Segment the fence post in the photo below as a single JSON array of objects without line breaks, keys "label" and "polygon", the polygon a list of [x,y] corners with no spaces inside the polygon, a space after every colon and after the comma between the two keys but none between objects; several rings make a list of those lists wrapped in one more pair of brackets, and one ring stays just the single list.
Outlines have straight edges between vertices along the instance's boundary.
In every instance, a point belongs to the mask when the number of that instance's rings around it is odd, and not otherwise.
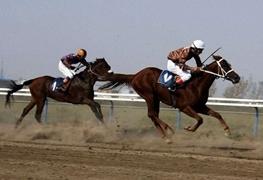
[{"label": "fence post", "polygon": [[109,121],[112,122],[113,120],[113,114],[114,106],[113,101],[110,101],[110,105],[109,116]]},{"label": "fence post", "polygon": [[179,109],[175,112],[177,112],[176,115],[176,129],[181,129],[181,113]]},{"label": "fence post", "polygon": [[255,107],[255,117],[253,129],[253,135],[256,136],[258,135],[259,119],[259,112],[258,107]]}]

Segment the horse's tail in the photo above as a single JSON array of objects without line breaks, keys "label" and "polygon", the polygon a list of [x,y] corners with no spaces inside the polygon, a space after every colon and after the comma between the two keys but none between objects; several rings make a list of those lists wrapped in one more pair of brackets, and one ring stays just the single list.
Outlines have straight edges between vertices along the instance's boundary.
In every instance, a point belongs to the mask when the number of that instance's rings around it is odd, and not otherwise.
[{"label": "horse's tail", "polygon": [[108,90],[113,89],[119,86],[124,85],[131,85],[131,83],[134,77],[134,75],[122,74],[114,74],[112,75],[108,77],[107,76],[107,81],[111,81],[110,82],[105,84],[100,87],[99,86],[99,90],[103,90],[107,89]]},{"label": "horse's tail", "polygon": [[32,83],[33,79],[29,80],[28,80],[24,82],[21,84],[16,84],[13,80],[10,88],[11,90],[8,91],[6,97],[5,106],[10,106],[10,96],[14,93],[21,89],[26,85],[28,85]]}]

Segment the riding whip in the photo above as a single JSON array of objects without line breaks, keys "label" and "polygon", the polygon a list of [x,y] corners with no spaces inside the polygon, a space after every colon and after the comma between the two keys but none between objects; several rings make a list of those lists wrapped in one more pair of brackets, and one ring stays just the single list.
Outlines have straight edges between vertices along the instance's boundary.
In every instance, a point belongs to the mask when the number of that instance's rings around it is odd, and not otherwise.
[{"label": "riding whip", "polygon": [[205,59],[202,63],[203,64],[212,56],[223,47],[220,47],[218,48]]}]

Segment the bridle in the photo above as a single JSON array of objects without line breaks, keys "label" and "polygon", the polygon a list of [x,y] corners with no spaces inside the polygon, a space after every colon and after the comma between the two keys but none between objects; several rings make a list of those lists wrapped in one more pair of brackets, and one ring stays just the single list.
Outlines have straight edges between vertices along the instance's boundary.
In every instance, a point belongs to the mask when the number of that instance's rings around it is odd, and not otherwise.
[{"label": "bridle", "polygon": [[[89,72],[94,75],[97,76],[98,79],[102,79],[100,78],[104,77],[99,74],[93,71],[92,66],[93,65],[89,65],[89,67],[88,72]],[[108,70],[108,73],[112,73],[113,71],[112,70]],[[95,67],[94,66],[94,68],[95,68]]]},{"label": "bridle", "polygon": [[214,72],[202,69],[200,70],[203,72],[217,76],[217,78],[221,78],[226,79],[228,74],[233,71],[234,71],[232,68],[228,71],[227,72],[223,69],[221,65],[221,61],[225,60],[222,58],[221,59],[216,61],[216,62],[218,66],[218,71],[219,72],[215,73]]},{"label": "bridle", "polygon": [[[100,75],[96,73],[92,70],[92,66],[90,62],[89,65],[87,72],[88,71],[90,73],[95,75],[96,76],[100,76]],[[76,72],[83,67],[85,67],[85,65],[81,64],[79,64],[77,68],[76,67],[74,71]],[[87,66],[86,65],[86,67],[87,67]],[[95,68],[95,67],[94,66],[94,68]]]}]

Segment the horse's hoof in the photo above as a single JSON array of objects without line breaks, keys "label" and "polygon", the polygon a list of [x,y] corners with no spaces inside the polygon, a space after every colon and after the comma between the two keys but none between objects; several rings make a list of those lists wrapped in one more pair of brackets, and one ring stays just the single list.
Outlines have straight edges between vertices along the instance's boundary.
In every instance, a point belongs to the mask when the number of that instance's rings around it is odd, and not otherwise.
[{"label": "horse's hoof", "polygon": [[172,144],[172,140],[168,138],[166,138],[165,141],[167,144]]},{"label": "horse's hoof", "polygon": [[19,127],[20,123],[21,122],[16,122],[15,127],[13,128],[17,129]]},{"label": "horse's hoof", "polygon": [[225,130],[225,134],[224,132],[225,136],[229,137],[230,135],[231,137],[231,133],[229,129]]},{"label": "horse's hoof", "polygon": [[191,132],[193,132],[192,128],[190,127],[192,126],[188,126],[183,129]]}]

